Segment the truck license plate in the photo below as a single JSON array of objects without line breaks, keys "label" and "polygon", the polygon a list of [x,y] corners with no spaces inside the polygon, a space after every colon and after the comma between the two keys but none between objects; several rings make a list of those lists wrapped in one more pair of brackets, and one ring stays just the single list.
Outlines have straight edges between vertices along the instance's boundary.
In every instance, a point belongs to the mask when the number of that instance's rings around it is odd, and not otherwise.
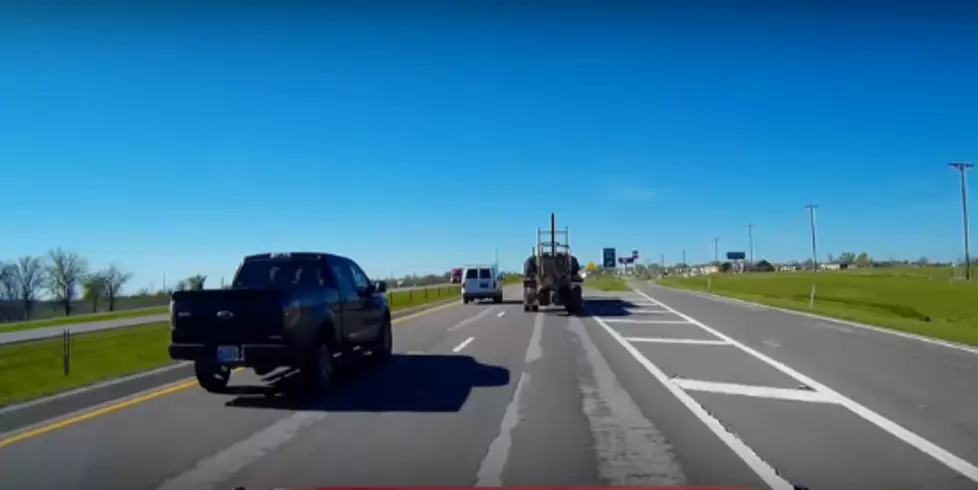
[{"label": "truck license plate", "polygon": [[487,283],[481,283],[480,286],[482,288],[488,288],[489,286],[489,284]]},{"label": "truck license plate", "polygon": [[217,357],[218,361],[223,362],[232,362],[240,360],[240,348],[237,346],[218,346],[217,351]]}]

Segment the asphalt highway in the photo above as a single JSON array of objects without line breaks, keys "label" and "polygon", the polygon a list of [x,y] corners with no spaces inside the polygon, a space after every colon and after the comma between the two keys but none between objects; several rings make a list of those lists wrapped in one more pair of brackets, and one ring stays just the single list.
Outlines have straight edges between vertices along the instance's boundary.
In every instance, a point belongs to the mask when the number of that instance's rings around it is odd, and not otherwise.
[{"label": "asphalt highway", "polygon": [[[83,333],[168,321],[169,314],[151,314],[127,318],[68,324],[7,332],[0,332],[0,344],[30,341],[60,336],[66,328],[75,333]],[[419,290],[433,287],[450,286],[450,284],[393,288],[388,292],[397,293],[413,290]]]},{"label": "asphalt highway", "polygon": [[507,304],[450,305],[399,321],[395,328],[396,357],[385,367],[352,369],[330,395],[307,401],[287,395],[290,379],[263,382],[247,371],[234,374],[234,394],[206,394],[191,381],[180,381],[123,399],[0,435],[0,488],[156,489],[305,488],[320,486],[577,486],[728,485],[748,488],[877,489],[978,489],[978,353],[844,324],[644,285],[636,292],[588,293],[588,317],[568,317],[560,310],[523,313],[515,289],[506,289]]}]

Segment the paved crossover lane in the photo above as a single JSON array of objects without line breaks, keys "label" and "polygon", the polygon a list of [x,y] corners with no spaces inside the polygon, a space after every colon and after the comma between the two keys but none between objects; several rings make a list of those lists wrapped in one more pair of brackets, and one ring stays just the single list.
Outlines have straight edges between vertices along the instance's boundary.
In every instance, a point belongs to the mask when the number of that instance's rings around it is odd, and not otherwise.
[{"label": "paved crossover lane", "polygon": [[[568,317],[558,311],[525,314],[518,303],[451,306],[399,323],[395,330],[398,354],[389,365],[352,374],[328,397],[305,401],[272,393],[288,389],[290,379],[271,382],[274,390],[259,387],[253,375],[242,371],[234,379],[236,394],[210,395],[187,383],[119,409],[6,445],[0,435],[0,488],[211,489],[244,485],[250,488],[399,485],[740,485],[750,488],[790,488],[787,483],[815,488],[974,488],[976,451],[974,394],[953,394],[978,366],[978,355],[894,337],[803,324],[812,320],[649,287],[643,293],[592,294],[587,304],[594,317]],[[967,405],[933,407],[926,395]],[[903,365],[907,360],[932,364],[919,370]]]}]

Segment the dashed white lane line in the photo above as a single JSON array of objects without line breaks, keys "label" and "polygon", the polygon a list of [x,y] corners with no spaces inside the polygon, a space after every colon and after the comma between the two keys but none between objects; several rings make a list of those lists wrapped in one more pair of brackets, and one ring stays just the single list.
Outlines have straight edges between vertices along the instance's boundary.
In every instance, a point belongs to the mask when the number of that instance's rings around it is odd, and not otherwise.
[{"label": "dashed white lane line", "polygon": [[633,345],[600,317],[594,316],[594,320],[660,383],[703,423],[772,489],[777,490],[794,490],[794,486],[783,478],[751,448],[723,426],[721,422],[709,413],[690,395],[677,385],[673,383],[667,375],[647,358]]},{"label": "dashed white lane line", "polygon": [[672,382],[685,390],[755,397],[760,398],[776,399],[820,403],[833,403],[833,400],[821,393],[806,390],[778,388],[774,387],[717,382],[678,378],[672,378]]},{"label": "dashed white lane line", "polygon": [[467,346],[473,341],[474,341],[474,337],[468,337],[467,339],[462,342],[454,348],[453,347],[453,352],[458,352],[462,350]]},{"label": "dashed white lane line", "polygon": [[470,324],[475,321],[484,317],[493,311],[493,306],[489,308],[485,309],[477,314],[472,316],[465,319],[453,326],[448,329],[449,333],[450,332],[457,330],[465,326]]},{"label": "dashed white lane line", "polygon": [[679,344],[702,345],[731,345],[724,340],[718,339],[698,339],[676,338],[661,338],[639,337],[626,337],[625,339],[631,342],[648,343],[662,343]]},{"label": "dashed white lane line", "polygon": [[[726,340],[746,353],[804,384],[883,430],[933,458],[948,467],[973,481],[978,482],[978,467],[929,441],[853,400],[776,360],[678,311],[640,291],[634,291],[650,301],[654,301],[669,311],[719,338]],[[615,339],[620,339],[631,349],[638,351],[614,331]],[[594,318],[609,330],[613,330],[599,318]]]},{"label": "dashed white lane line", "polygon": [[497,317],[501,317],[505,315],[506,311],[504,310],[500,312],[497,315]]},{"label": "dashed white lane line", "polygon": [[690,322],[683,320],[645,320],[621,318],[607,318],[603,317],[603,321],[611,323],[619,323],[642,324],[687,324]]}]

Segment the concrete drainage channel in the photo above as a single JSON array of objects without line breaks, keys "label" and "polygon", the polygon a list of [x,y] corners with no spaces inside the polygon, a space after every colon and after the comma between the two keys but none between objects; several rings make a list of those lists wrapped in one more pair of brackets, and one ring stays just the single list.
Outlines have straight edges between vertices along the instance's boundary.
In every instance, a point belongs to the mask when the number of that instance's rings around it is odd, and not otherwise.
[{"label": "concrete drainage channel", "polygon": [[[186,381],[194,376],[192,362],[180,362],[151,370],[93,384],[21,403],[0,407],[0,435],[18,430],[81,410],[96,408],[110,402],[116,402],[151,389]],[[429,310],[460,302],[456,295],[445,299],[392,312],[392,319],[396,320]]]}]

